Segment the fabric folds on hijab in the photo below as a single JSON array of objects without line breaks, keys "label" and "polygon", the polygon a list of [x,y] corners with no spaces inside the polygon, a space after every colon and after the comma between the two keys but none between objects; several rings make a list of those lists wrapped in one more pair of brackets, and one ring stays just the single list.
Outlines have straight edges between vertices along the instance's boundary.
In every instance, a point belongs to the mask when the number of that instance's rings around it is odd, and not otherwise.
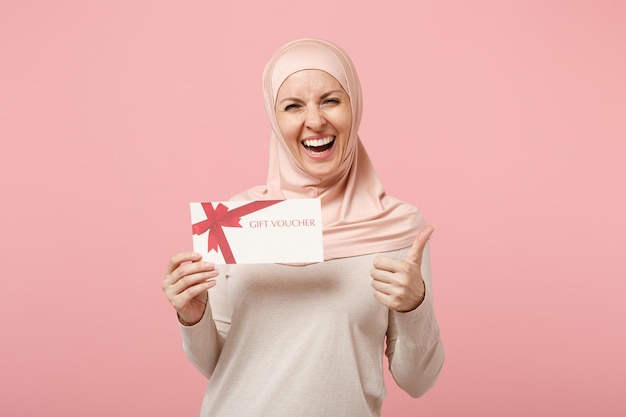
[{"label": "fabric folds on hijab", "polygon": [[[362,111],[362,100],[360,82],[349,56],[337,45],[320,39],[301,39],[286,44],[275,53],[266,66],[263,79],[266,110],[272,127],[267,184],[252,188],[235,196],[234,200],[251,200],[321,198],[323,229],[324,251],[325,260],[354,256],[399,249],[411,245],[417,233],[425,224],[420,212],[414,206],[387,195],[379,179],[358,135]],[[296,72],[308,69],[324,70],[338,80],[350,98],[352,113],[352,123],[349,137],[341,163],[336,173],[321,180],[307,174],[293,156],[279,130],[275,112],[275,102],[279,88],[288,76]]]}]

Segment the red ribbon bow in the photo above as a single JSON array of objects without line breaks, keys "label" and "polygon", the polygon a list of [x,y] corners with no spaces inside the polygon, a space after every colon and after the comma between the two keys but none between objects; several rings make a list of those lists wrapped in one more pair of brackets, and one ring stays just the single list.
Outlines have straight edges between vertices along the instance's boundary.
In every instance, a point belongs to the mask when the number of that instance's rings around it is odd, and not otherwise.
[{"label": "red ribbon bow", "polygon": [[222,227],[242,227],[239,222],[243,216],[278,203],[283,200],[268,200],[264,201],[255,201],[230,210],[220,202],[214,210],[212,203],[200,203],[207,217],[207,219],[192,225],[193,234],[200,235],[209,231],[208,242],[208,251],[214,250],[219,253],[218,248],[221,248],[224,259],[227,264],[235,264],[236,262],[223,230]]}]

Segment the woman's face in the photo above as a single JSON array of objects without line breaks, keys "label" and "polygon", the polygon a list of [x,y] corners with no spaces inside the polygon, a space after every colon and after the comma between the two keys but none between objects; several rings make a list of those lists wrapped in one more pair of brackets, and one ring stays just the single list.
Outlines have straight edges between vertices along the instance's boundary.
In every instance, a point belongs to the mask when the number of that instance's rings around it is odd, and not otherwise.
[{"label": "woman's face", "polygon": [[291,152],[306,172],[311,176],[322,179],[333,173],[340,165],[348,141],[352,119],[350,101],[349,97],[336,79],[324,71],[318,70],[303,70],[290,75],[279,88],[276,101],[275,111],[279,129]]}]

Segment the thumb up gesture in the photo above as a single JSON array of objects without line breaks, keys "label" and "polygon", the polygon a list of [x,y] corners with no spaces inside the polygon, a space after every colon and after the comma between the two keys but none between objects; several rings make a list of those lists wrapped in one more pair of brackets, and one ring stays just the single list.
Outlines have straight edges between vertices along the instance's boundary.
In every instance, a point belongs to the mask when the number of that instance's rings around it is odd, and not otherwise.
[{"label": "thumb up gesture", "polygon": [[376,257],[373,262],[373,267],[370,274],[373,279],[372,283],[375,298],[390,309],[400,312],[405,312],[413,310],[421,304],[425,296],[425,286],[422,278],[421,267],[423,252],[426,244],[435,229],[432,225],[427,225],[418,233],[412,246],[404,260],[383,256]]}]

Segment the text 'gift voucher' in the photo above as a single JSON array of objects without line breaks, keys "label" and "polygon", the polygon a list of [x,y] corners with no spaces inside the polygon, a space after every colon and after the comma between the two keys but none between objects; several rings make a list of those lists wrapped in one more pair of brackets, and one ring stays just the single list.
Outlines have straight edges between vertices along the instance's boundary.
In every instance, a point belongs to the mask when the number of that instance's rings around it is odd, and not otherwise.
[{"label": "text 'gift voucher'", "polygon": [[217,264],[269,263],[306,263],[323,261],[323,251],[321,213],[321,204],[319,199],[292,199],[286,200],[235,201],[217,202],[190,202],[194,251],[201,253],[204,260],[211,261]]}]

